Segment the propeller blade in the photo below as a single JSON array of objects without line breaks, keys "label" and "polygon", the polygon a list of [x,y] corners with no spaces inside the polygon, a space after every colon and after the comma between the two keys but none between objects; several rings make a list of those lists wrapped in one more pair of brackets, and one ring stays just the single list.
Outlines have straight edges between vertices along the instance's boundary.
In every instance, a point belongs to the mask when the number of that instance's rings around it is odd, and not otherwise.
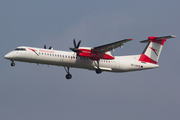
[{"label": "propeller blade", "polygon": [[76,46],[76,42],[74,37],[73,41],[74,45],[74,48],[78,48]]},{"label": "propeller blade", "polygon": [[46,49],[46,45],[44,45],[44,49]]},{"label": "propeller blade", "polygon": [[74,48],[68,48],[74,52],[78,52],[78,49]]},{"label": "propeller blade", "polygon": [[68,48],[73,51],[74,51],[74,48]]},{"label": "propeller blade", "polygon": [[77,43],[79,44],[75,47],[78,48],[79,48],[81,41],[81,40]]},{"label": "propeller blade", "polygon": [[74,52],[78,53],[79,52],[83,52],[77,48],[68,48]]}]

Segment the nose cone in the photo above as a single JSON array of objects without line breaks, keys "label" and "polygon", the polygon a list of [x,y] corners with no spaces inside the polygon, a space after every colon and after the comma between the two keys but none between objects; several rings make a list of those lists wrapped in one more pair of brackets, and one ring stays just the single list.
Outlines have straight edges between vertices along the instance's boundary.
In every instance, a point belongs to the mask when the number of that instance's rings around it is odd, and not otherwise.
[{"label": "nose cone", "polygon": [[3,57],[6,59],[12,59],[13,58],[13,54],[11,52],[7,54]]},{"label": "nose cone", "polygon": [[10,57],[9,53],[8,55],[7,53],[4,57],[5,59],[9,59]]}]

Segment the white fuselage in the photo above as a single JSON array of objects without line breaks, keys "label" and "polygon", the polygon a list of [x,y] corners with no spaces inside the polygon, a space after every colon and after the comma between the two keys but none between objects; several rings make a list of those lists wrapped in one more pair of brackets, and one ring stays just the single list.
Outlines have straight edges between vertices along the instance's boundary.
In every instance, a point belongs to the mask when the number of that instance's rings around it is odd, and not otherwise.
[{"label": "white fuselage", "polygon": [[[89,59],[91,58],[77,56],[76,53],[72,52],[61,51],[57,50],[52,50],[39,48],[29,47],[24,47],[22,46],[17,48],[22,48],[26,50],[15,50],[5,55],[5,58],[14,61],[19,61],[32,63],[43,64],[60,66],[73,67],[77,68],[81,68],[90,70],[94,70],[97,69],[97,61],[93,60]],[[159,67],[159,65],[155,64],[142,62],[138,61],[140,56],[141,55],[132,55],[130,56],[115,56],[113,60],[100,59],[99,62],[99,68],[103,70],[101,71],[118,72],[124,72],[140,70],[149,69]]]}]

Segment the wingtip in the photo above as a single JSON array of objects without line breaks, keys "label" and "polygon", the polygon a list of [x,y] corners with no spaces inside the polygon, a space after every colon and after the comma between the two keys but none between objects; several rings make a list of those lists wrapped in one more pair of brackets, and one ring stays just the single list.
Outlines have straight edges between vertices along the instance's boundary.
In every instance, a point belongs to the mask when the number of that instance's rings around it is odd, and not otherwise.
[{"label": "wingtip", "polygon": [[149,42],[148,38],[147,40],[143,40],[139,42],[141,43],[145,43]]},{"label": "wingtip", "polygon": [[171,36],[172,38],[176,38],[178,36],[172,35]]}]

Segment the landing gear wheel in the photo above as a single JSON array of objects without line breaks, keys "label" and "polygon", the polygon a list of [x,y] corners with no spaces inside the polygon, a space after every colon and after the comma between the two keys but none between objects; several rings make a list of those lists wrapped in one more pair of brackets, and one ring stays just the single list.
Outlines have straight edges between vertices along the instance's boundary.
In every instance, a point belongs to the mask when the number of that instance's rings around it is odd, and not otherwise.
[{"label": "landing gear wheel", "polygon": [[96,73],[99,74],[103,71],[99,68],[99,60],[97,60],[97,66]]},{"label": "landing gear wheel", "polygon": [[96,68],[96,73],[99,74],[103,71],[99,68],[97,70]]},{"label": "landing gear wheel", "polygon": [[72,76],[69,71],[69,67],[65,68],[67,67],[64,67],[65,71],[67,72],[66,79],[71,79],[72,77]]},{"label": "landing gear wheel", "polygon": [[13,62],[12,61],[11,66],[15,66],[15,63]]},{"label": "landing gear wheel", "polygon": [[66,77],[66,79],[71,79],[72,77],[72,75],[71,74],[67,74]]}]

